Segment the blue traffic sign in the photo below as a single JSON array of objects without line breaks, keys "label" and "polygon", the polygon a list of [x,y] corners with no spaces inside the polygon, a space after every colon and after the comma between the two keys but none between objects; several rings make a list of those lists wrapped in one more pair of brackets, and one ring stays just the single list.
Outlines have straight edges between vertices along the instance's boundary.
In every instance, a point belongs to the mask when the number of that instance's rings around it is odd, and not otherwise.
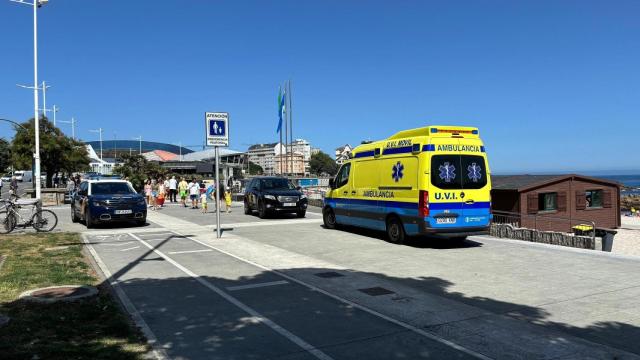
[{"label": "blue traffic sign", "polygon": [[226,121],[220,120],[210,120],[209,123],[209,135],[212,136],[226,136]]}]

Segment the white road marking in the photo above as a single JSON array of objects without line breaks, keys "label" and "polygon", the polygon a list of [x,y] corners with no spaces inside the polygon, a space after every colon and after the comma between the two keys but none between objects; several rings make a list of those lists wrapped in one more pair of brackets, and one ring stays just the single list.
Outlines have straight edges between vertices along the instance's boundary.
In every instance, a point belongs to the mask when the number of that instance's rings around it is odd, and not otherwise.
[{"label": "white road marking", "polygon": [[107,281],[114,290],[121,302],[136,324],[142,331],[153,350],[152,352],[157,360],[167,360],[169,357],[165,350],[161,347],[156,336],[123,290],[113,276],[106,265],[99,256],[89,241],[85,234],[82,234],[82,238],[88,249]]},{"label": "white road marking", "polygon": [[[307,224],[320,223],[323,221],[320,219],[294,219],[290,220],[266,221],[262,221],[239,223],[221,223],[222,228],[242,228],[246,227],[267,226],[289,225],[292,224]],[[216,229],[216,225],[207,225],[204,227]]]},{"label": "white road marking", "polygon": [[129,244],[134,243],[134,241],[127,241],[129,242],[117,243],[108,243],[100,244],[100,246],[118,246],[116,247],[123,246]]},{"label": "white road marking", "polygon": [[[226,289],[230,291],[235,291],[249,289],[264,287],[272,286],[289,284],[289,282],[285,280],[279,280],[281,281],[276,281],[261,283],[257,283],[253,284],[243,285],[227,287]],[[214,250],[209,250],[212,251]]]},{"label": "white road marking", "polygon": [[200,250],[194,250],[180,251],[168,252],[168,254],[185,254],[192,253],[209,252],[213,252],[213,250],[211,249],[202,249]]},{"label": "white road marking", "polygon": [[377,311],[336,295],[298,279],[294,278],[279,271],[243,258],[193,238],[185,236],[188,239],[244,262],[270,272],[277,274],[290,281],[296,283],[323,294],[348,305],[366,312],[372,315],[388,321],[399,326],[430,339],[438,342],[476,358],[484,360],[492,360],[491,358],[458,344],[435,335],[410,324],[404,322],[383,314]]},{"label": "white road marking", "polygon": [[140,248],[140,246],[134,246],[136,247],[132,247],[120,250],[122,252],[128,251]]},{"label": "white road marking", "polygon": [[201,284],[214,292],[226,300],[249,314],[258,321],[266,325],[317,358],[323,360],[334,360],[323,352],[264,316],[258,312],[222,290],[192,271],[177,262],[134,234],[130,233],[129,235],[186,274],[193,278]]}]

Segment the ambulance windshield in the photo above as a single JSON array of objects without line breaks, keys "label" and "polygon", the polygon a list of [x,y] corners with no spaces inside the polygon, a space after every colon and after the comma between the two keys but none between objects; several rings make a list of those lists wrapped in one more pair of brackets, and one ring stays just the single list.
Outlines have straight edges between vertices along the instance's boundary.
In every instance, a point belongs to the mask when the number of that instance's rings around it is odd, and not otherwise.
[{"label": "ambulance windshield", "polygon": [[431,183],[435,186],[441,189],[479,189],[484,187],[487,183],[486,168],[483,156],[465,155],[433,155],[431,162]]}]

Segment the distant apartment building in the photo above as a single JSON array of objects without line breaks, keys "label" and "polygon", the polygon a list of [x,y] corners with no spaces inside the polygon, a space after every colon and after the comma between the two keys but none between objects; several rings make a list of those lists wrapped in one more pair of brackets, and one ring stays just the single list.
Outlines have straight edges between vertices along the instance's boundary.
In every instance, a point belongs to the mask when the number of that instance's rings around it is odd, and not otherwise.
[{"label": "distant apartment building", "polygon": [[304,167],[303,175],[309,174],[310,172],[311,147],[309,142],[303,139],[297,139],[291,144],[290,151],[294,153],[299,153],[303,155]]},{"label": "distant apartment building", "polygon": [[[311,147],[309,142],[303,139],[296,139],[287,149],[284,144],[278,143],[258,144],[250,146],[247,152],[248,153],[249,161],[262,167],[264,174],[271,175],[285,173],[292,173],[303,176],[309,174],[310,170],[310,160],[312,152]],[[291,162],[291,155],[293,152],[293,167],[290,163],[285,169],[285,164],[282,163],[283,169],[280,168],[281,161],[279,157],[282,154],[284,158],[287,158],[286,154],[289,154],[289,162]],[[297,161],[301,161],[300,165]]]},{"label": "distant apartment building", "polygon": [[258,144],[250,146],[247,152],[249,161],[261,167],[265,175],[272,175],[276,173],[275,166],[275,157],[286,152],[284,146],[279,143],[270,143],[266,144]]},{"label": "distant apartment building", "polygon": [[298,176],[303,176],[307,174],[305,164],[304,154],[297,152],[286,154],[278,155],[274,157],[274,168],[275,174],[290,174]]},{"label": "distant apartment building", "polygon": [[353,149],[349,144],[346,144],[346,145],[339,147],[335,150],[335,160],[338,165],[340,165],[344,163],[344,161],[348,160],[350,156]]}]

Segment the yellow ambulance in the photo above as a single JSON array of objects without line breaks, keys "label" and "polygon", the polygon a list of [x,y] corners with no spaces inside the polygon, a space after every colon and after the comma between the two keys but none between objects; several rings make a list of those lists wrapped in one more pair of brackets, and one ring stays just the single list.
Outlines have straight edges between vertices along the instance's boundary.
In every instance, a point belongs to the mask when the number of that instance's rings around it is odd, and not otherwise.
[{"label": "yellow ambulance", "polygon": [[402,243],[407,235],[434,235],[462,241],[467,235],[486,234],[491,221],[490,204],[490,173],[486,153],[477,128],[456,126],[428,126],[399,132],[384,140],[362,144],[354,149],[349,160],[342,164],[335,178],[330,180],[330,191],[324,196],[323,217],[325,227],[331,229],[341,225],[358,226],[387,232],[389,240],[396,243]]}]

